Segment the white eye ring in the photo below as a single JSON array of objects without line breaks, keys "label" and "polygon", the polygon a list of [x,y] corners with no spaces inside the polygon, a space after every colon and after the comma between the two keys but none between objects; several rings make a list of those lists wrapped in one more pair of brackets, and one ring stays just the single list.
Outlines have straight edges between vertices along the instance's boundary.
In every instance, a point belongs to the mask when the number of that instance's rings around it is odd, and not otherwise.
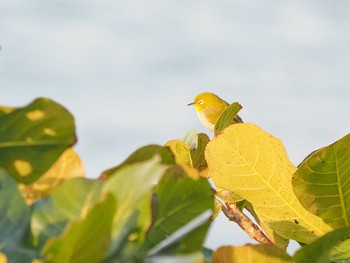
[{"label": "white eye ring", "polygon": [[203,101],[202,99],[198,101],[198,104],[202,104],[200,105],[204,104],[204,99]]}]

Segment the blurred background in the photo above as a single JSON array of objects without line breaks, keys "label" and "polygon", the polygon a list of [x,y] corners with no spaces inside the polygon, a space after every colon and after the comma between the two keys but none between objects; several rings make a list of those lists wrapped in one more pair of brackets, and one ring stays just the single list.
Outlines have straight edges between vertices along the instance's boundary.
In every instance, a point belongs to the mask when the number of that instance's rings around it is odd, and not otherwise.
[{"label": "blurred background", "polygon": [[[85,164],[88,177],[97,177],[101,171],[118,164],[137,148],[151,143],[162,144],[171,139],[179,138],[193,128],[208,133],[198,120],[193,108],[185,106],[199,93],[205,91],[214,92],[229,102],[239,101],[243,107],[240,114],[245,122],[253,122],[283,141],[293,163],[297,165],[312,151],[331,143],[350,132],[349,90],[350,46],[349,28],[350,24],[350,2],[345,0],[331,1],[217,0],[182,0],[106,1],[66,0],[36,1],[1,0],[0,8],[0,105],[23,106],[37,97],[49,97],[64,105],[76,118],[78,141],[76,149]],[[220,216],[211,228],[206,245],[213,249],[226,244],[241,245],[252,241],[233,223]],[[289,252],[297,247],[292,245]]]}]

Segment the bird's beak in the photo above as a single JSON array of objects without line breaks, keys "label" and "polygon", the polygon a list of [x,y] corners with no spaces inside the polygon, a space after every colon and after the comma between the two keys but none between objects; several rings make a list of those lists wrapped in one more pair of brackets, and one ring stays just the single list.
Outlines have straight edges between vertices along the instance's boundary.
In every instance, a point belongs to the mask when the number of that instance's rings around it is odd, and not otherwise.
[{"label": "bird's beak", "polygon": [[187,106],[191,106],[195,104],[195,102],[194,102],[187,104]]}]

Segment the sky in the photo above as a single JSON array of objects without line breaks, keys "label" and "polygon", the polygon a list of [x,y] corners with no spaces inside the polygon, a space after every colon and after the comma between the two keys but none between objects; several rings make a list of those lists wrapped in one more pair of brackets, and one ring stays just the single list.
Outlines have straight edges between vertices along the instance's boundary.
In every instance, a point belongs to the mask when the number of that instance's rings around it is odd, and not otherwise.
[{"label": "sky", "polygon": [[[77,128],[78,142],[76,149],[84,163],[89,177],[97,177],[101,171],[118,164],[139,147],[153,143],[162,144],[169,140],[179,138],[193,128],[211,135],[199,122],[193,108],[185,106],[200,92],[209,91],[216,93],[228,102],[240,102],[243,107],[240,114],[244,121],[255,123],[283,141],[292,162],[297,165],[311,152],[345,136],[350,131],[349,90],[350,40],[348,32],[350,25],[350,2],[345,0],[333,1],[217,0],[195,0],[93,1],[71,0],[33,1],[1,0],[0,8],[0,104],[10,106],[24,106],[37,97],[48,97],[62,104],[75,116]],[[215,248],[223,244],[243,244],[250,241],[245,234],[231,223],[221,217],[211,230],[207,243],[209,247]]]}]

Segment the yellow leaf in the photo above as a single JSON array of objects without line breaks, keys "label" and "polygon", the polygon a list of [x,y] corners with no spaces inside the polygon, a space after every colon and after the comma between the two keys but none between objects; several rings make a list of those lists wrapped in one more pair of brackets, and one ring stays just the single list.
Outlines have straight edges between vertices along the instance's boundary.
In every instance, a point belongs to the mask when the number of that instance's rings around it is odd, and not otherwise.
[{"label": "yellow leaf", "polygon": [[192,161],[190,151],[190,147],[185,143],[179,140],[170,140],[164,145],[166,146],[170,148],[170,149],[173,153],[177,164],[181,164],[192,167]]},{"label": "yellow leaf", "polygon": [[25,197],[27,204],[30,204],[37,200],[46,196],[53,192],[56,188],[60,186],[65,180],[76,177],[84,177],[85,173],[84,167],[82,162],[78,155],[72,148],[68,148],[61,156],[51,168],[41,177],[35,183],[27,185],[23,184],[19,184],[19,189]]},{"label": "yellow leaf", "polygon": [[183,170],[191,177],[195,179],[199,178],[200,174],[199,171],[194,168],[193,169],[193,164],[192,160],[190,146],[185,143],[179,140],[170,140],[164,145],[168,147],[169,147],[173,154],[174,154],[176,163],[177,164],[182,167]]},{"label": "yellow leaf", "polygon": [[257,263],[255,262],[264,263],[287,263],[294,262],[292,258],[282,250],[272,245],[246,245],[242,246],[224,246],[215,251],[212,257],[212,263],[233,263],[231,262],[240,263]]},{"label": "yellow leaf", "polygon": [[0,252],[0,263],[7,263],[7,259],[6,255]]},{"label": "yellow leaf", "polygon": [[294,193],[292,186],[292,176],[296,169],[289,159],[282,143],[280,140],[272,136],[254,124],[244,123],[230,126],[212,140],[208,145],[206,149],[206,157],[209,169],[210,176],[217,186],[234,192],[251,203],[260,220],[266,224],[284,238],[296,240],[303,243],[310,243],[318,237],[323,235],[331,230],[331,227],[324,223],[320,218],[309,213],[299,202]]}]

